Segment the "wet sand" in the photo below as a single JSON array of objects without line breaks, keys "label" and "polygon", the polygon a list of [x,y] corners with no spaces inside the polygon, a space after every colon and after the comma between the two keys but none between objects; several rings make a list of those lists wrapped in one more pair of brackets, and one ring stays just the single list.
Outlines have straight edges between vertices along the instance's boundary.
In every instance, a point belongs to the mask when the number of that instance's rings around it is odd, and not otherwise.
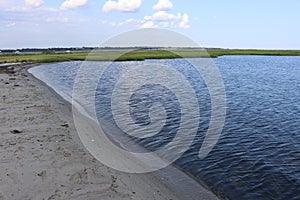
[{"label": "wet sand", "polygon": [[71,107],[69,103],[65,101],[51,89],[28,73],[27,69],[33,66],[29,64],[25,65],[18,65],[0,67],[0,84],[1,90],[0,99],[0,199],[46,199],[50,200],[59,199],[131,199],[143,200],[162,199],[218,199],[212,193],[182,172],[171,166],[157,172],[144,174],[128,174],[108,168],[92,157],[82,145],[77,134],[73,123]]}]

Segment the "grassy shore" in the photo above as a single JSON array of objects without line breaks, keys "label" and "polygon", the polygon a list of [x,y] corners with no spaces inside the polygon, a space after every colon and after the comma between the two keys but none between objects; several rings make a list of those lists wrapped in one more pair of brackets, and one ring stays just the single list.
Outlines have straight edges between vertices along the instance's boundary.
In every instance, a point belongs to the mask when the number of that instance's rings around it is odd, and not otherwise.
[{"label": "grassy shore", "polygon": [[261,55],[284,56],[300,56],[300,50],[252,50],[230,49],[208,49],[206,50],[184,49],[183,49],[169,51],[167,50],[136,50],[127,52],[125,51],[99,51],[90,53],[90,52],[63,53],[39,54],[8,54],[0,55],[0,63],[25,62],[48,63],[54,62],[71,61],[85,60],[98,61],[110,61],[114,60],[123,61],[137,60],[154,59],[180,58],[182,57],[187,58],[210,57],[215,57],[227,55]]}]

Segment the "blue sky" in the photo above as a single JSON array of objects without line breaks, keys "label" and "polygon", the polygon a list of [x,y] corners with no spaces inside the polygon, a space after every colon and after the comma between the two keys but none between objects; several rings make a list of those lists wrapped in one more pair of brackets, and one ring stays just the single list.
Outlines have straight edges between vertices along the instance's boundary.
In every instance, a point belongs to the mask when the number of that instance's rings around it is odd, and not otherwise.
[{"label": "blue sky", "polygon": [[283,49],[300,49],[300,28],[299,24],[300,18],[300,0],[254,0],[250,1],[236,0],[211,0],[207,1],[199,0],[190,0],[186,1],[180,0],[0,0],[0,49],[11,48],[77,47],[88,46],[96,46],[115,35],[131,30],[142,28],[164,28],[184,34],[195,41],[201,46],[209,47],[240,48]]}]

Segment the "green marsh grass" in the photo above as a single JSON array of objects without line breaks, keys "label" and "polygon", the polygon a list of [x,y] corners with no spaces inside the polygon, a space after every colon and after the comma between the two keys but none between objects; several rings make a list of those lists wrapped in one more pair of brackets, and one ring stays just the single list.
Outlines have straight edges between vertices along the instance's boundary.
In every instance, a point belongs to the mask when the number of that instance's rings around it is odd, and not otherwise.
[{"label": "green marsh grass", "polygon": [[24,62],[45,63],[57,62],[70,61],[81,61],[85,60],[98,61],[130,61],[150,59],[167,59],[180,58],[182,57],[187,58],[210,57],[215,57],[227,55],[248,55],[291,56],[300,56],[300,50],[261,50],[221,49],[209,49],[205,50],[193,49],[178,49],[176,50],[145,50],[121,51],[106,51],[84,52],[65,53],[29,54],[8,54],[0,55],[0,63]]}]

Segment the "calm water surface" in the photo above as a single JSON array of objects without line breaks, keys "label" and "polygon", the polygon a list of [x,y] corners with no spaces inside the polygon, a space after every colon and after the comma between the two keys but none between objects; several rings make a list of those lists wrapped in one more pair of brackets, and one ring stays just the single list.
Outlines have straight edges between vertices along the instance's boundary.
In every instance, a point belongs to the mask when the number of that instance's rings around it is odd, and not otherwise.
[{"label": "calm water surface", "polygon": [[[211,153],[203,160],[197,156],[210,121],[210,97],[206,86],[201,77],[197,76],[193,68],[182,59],[166,60],[148,60],[141,62],[121,62],[115,63],[108,68],[100,80],[96,93],[96,104],[97,117],[105,118],[114,123],[111,111],[111,94],[116,83],[125,70],[137,64],[168,64],[184,75],[196,92],[201,112],[200,126],[196,137],[191,147],[176,163],[180,167],[188,172],[198,179],[203,181],[216,193],[230,199],[300,199],[300,57],[245,56],[226,56],[213,59],[223,78],[227,97],[227,114],[224,129],[218,142]],[[137,90],[130,100],[131,115],[135,122],[143,126],[152,122],[147,113],[153,102],[161,102],[165,108],[167,113],[166,125],[156,136],[141,140],[135,140],[150,150],[155,150],[161,148],[173,138],[180,124],[180,105],[172,92],[166,88],[155,85],[148,85]],[[52,64],[33,68],[29,71],[52,87],[67,99],[71,99],[73,83],[81,62],[67,62]],[[91,65],[99,65],[99,62],[91,62]]]}]

